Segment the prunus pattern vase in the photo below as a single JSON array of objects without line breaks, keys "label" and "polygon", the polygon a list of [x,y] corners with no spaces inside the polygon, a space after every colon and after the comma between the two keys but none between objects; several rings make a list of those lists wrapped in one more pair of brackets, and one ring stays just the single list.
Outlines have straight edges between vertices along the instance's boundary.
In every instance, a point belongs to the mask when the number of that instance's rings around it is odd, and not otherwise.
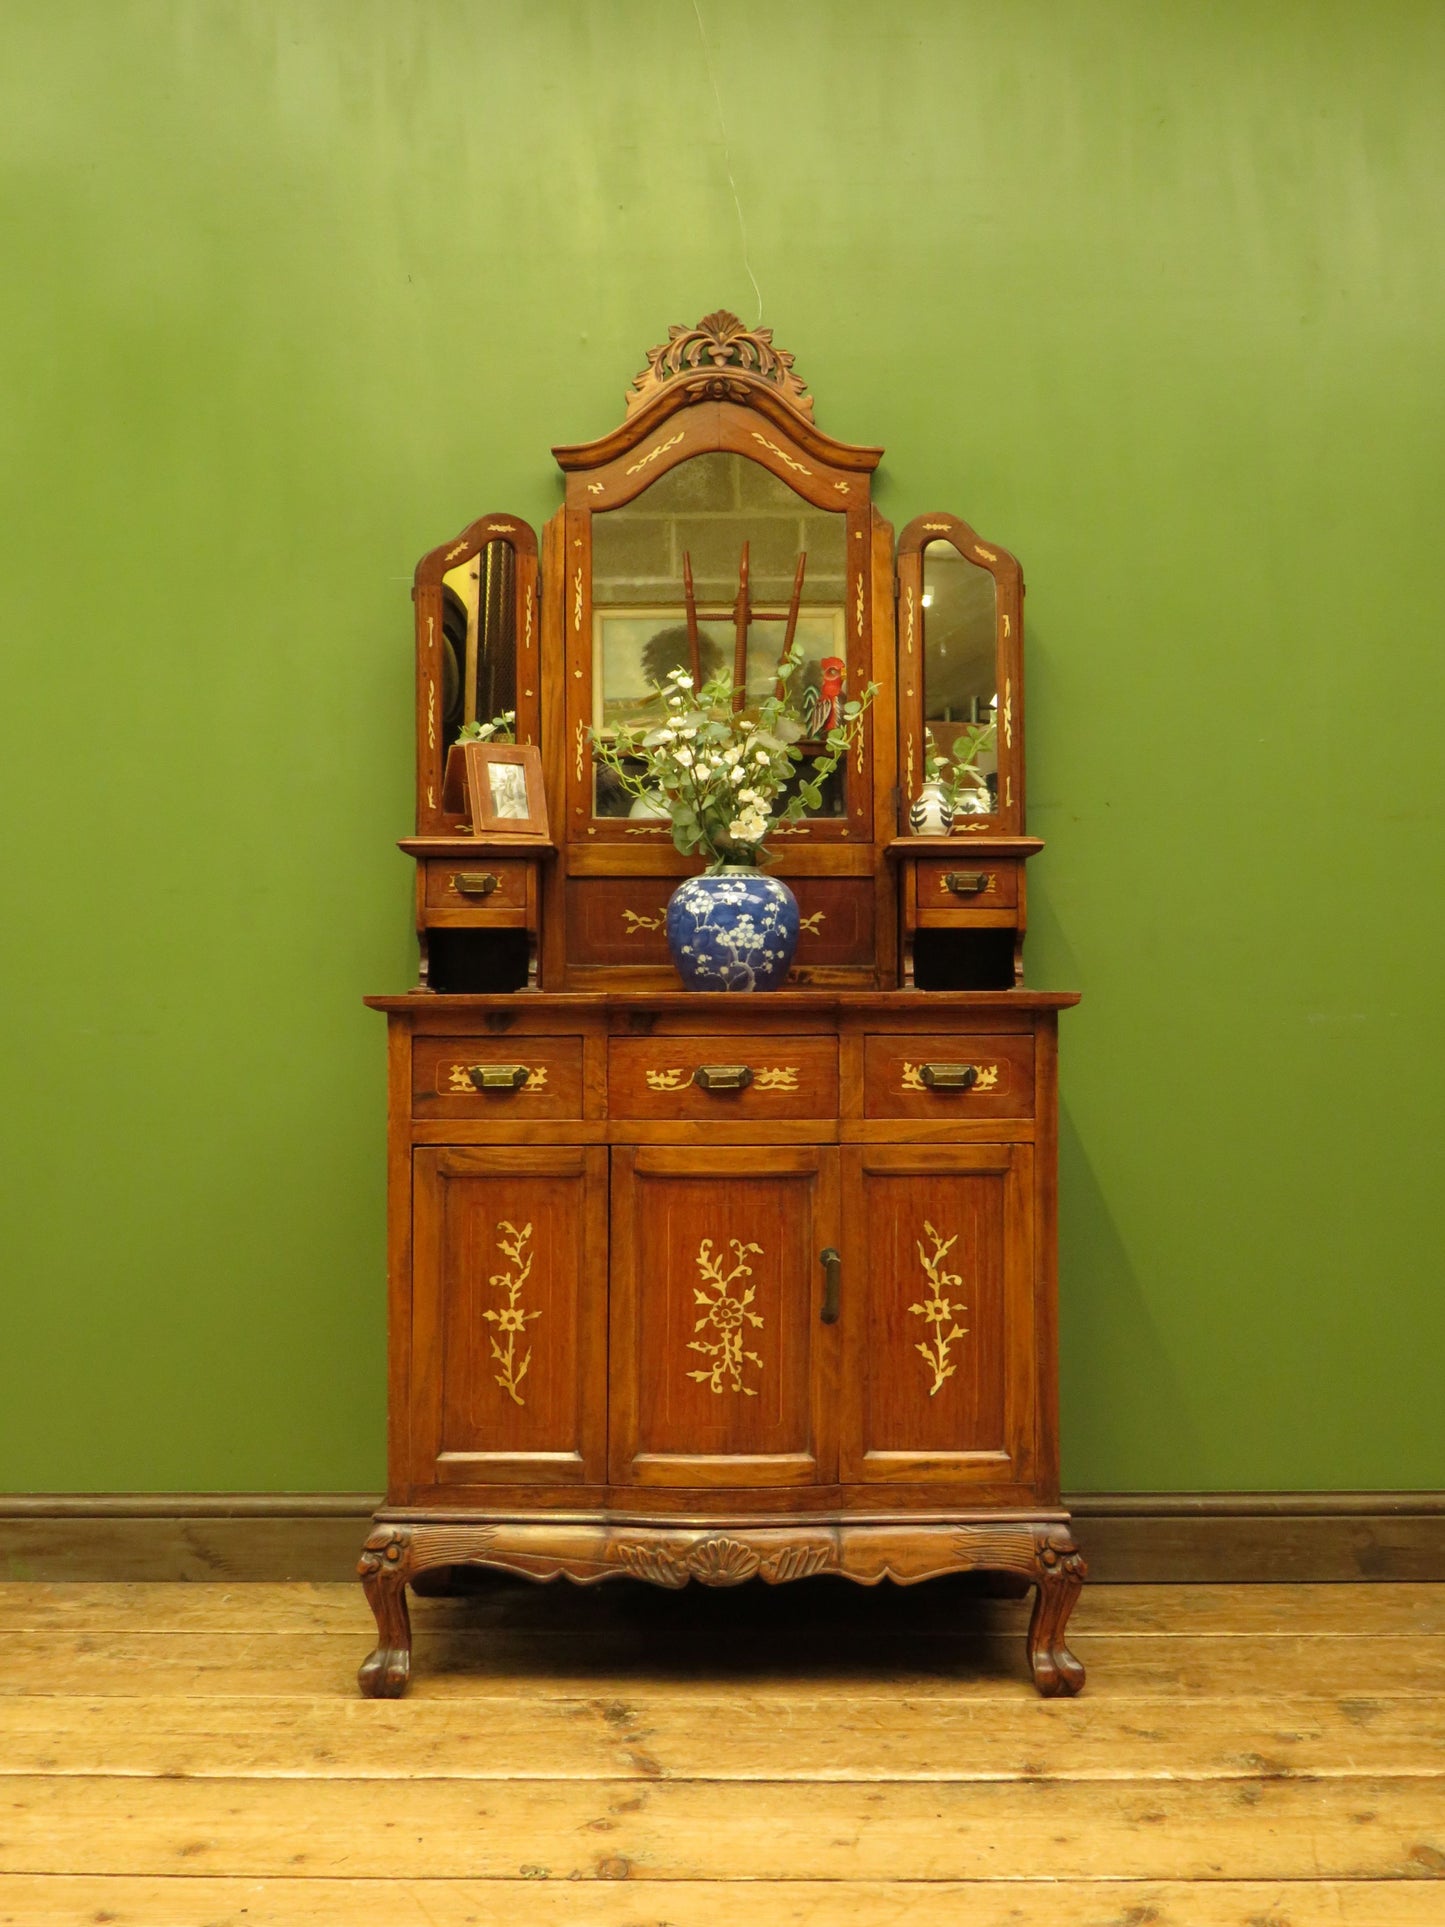
[{"label": "prunus pattern vase", "polygon": [[749,866],[729,866],[715,874],[695,876],[684,881],[673,894],[667,908],[666,929],[672,959],[685,985],[690,989],[740,991],[777,989],[787,976],[798,938],[800,922],[798,904],[791,890],[778,879]]}]

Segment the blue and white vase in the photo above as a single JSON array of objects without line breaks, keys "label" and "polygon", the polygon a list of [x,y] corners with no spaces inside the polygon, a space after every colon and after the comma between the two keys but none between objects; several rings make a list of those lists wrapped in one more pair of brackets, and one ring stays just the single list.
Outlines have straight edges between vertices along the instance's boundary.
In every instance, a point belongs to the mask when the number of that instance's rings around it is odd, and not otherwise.
[{"label": "blue and white vase", "polygon": [[728,865],[718,873],[687,878],[672,895],[667,908],[666,930],[673,962],[688,989],[742,991],[779,988],[787,976],[799,935],[799,909],[792,891],[778,879],[747,865]]}]

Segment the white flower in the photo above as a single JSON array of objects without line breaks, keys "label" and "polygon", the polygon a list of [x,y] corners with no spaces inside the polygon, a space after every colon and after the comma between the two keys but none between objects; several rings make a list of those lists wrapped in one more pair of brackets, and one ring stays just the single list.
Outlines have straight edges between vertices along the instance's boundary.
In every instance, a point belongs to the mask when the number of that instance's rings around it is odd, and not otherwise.
[{"label": "white flower", "polygon": [[677,765],[685,770],[693,765],[693,755],[690,749],[684,747],[676,750],[674,759]]},{"label": "white flower", "polygon": [[741,768],[733,767],[728,772],[727,779],[731,785],[738,785],[742,783],[744,779],[744,772]]},{"label": "white flower", "polygon": [[766,764],[770,761],[769,752],[764,748],[759,747],[753,752],[755,764]]},{"label": "white flower", "polygon": [[730,766],[737,763],[743,755],[743,749],[741,745],[733,744],[723,751],[722,760]]},{"label": "white flower", "polygon": [[691,689],[693,685],[693,679],[689,673],[680,668],[670,672],[669,680],[675,682],[680,689]]},{"label": "white flower", "polygon": [[739,790],[738,799],[739,803],[757,804],[762,800],[757,790],[753,788],[743,788]]}]

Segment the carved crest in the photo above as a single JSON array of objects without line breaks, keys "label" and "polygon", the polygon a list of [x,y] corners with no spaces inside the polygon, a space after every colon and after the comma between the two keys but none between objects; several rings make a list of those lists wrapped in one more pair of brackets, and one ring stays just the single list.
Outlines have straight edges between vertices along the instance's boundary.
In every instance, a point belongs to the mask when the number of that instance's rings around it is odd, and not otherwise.
[{"label": "carved crest", "polygon": [[794,356],[773,346],[771,329],[749,329],[730,311],[718,310],[703,317],[695,327],[671,326],[668,341],[648,350],[648,367],[635,378],[625,401],[629,416],[668,384],[682,379],[697,398],[743,399],[748,385],[731,377],[740,374],[769,383],[794,408],[811,420],[814,403],[801,379],[793,372]]}]

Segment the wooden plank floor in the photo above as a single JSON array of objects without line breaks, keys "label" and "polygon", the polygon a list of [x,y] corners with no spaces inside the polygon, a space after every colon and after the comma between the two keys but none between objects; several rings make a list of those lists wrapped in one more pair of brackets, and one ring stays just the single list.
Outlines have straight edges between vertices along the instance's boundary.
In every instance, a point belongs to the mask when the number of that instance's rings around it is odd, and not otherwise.
[{"label": "wooden plank floor", "polygon": [[1022,1603],[984,1598],[965,1581],[865,1591],[830,1581],[672,1594],[630,1584],[585,1592],[496,1578],[474,1597],[416,1603],[416,1678],[404,1702],[362,1702],[352,1681],[372,1630],[358,1587],[0,1584],[0,1923],[40,1927],[347,1927],[373,1916],[393,1927],[894,1927],[1013,1927],[1034,1921],[1101,1927],[1445,1927],[1445,1585],[1089,1588],[1072,1627],[1090,1687],[1078,1702],[1039,1702],[1026,1680]]}]

